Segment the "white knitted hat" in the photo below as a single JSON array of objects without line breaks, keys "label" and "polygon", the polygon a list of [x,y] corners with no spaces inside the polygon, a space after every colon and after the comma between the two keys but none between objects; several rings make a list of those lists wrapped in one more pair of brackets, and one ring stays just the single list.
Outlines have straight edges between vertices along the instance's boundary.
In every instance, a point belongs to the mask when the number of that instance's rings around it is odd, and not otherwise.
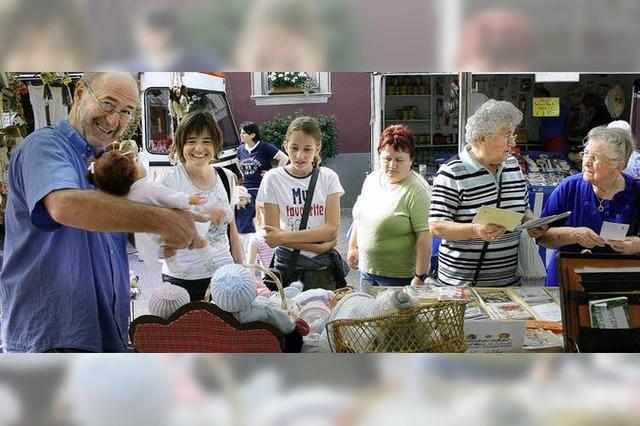
[{"label": "white knitted hat", "polygon": [[238,264],[231,264],[220,267],[214,274],[211,280],[211,292],[212,302],[225,311],[230,312],[239,312],[251,304],[257,295],[257,291],[256,286],[248,269]]},{"label": "white knitted hat", "polygon": [[149,314],[167,319],[180,307],[190,302],[190,296],[187,290],[181,287],[165,282],[164,282],[150,295],[149,304]]}]

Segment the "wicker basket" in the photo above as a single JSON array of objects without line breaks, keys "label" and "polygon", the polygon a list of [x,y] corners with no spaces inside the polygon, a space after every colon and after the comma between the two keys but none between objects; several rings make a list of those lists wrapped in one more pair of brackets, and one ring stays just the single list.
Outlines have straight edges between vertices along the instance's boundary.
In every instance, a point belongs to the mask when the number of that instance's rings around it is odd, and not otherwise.
[{"label": "wicker basket", "polygon": [[281,301],[281,309],[292,315],[292,310],[290,306],[288,306],[283,286],[279,278],[272,271],[257,264],[242,264],[240,265],[248,269],[255,269],[268,275],[276,284]]},{"label": "wicker basket", "polygon": [[466,301],[446,301],[405,310],[398,312],[365,319],[342,319],[330,321],[326,326],[330,344],[332,351],[340,353],[383,352],[463,352],[467,349],[463,330]]}]

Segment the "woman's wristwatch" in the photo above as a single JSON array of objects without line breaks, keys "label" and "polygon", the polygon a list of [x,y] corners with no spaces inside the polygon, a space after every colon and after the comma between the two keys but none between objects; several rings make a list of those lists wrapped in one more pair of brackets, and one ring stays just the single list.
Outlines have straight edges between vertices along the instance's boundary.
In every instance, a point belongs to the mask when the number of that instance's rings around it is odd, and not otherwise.
[{"label": "woman's wristwatch", "polygon": [[426,281],[429,276],[429,274],[427,273],[423,274],[414,274],[414,278],[415,277],[419,279],[424,282],[426,282]]}]

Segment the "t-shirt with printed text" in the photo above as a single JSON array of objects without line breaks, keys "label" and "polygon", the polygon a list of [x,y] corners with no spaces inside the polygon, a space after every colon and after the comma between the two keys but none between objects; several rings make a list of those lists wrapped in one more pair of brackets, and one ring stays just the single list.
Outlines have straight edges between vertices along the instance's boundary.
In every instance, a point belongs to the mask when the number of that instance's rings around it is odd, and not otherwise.
[{"label": "t-shirt with printed text", "polygon": [[[304,177],[296,177],[289,173],[284,166],[268,171],[264,177],[256,201],[278,205],[280,217],[280,229],[287,231],[296,231],[300,229],[300,224],[308,187],[310,182],[311,174]],[[329,195],[337,194],[342,197],[344,191],[337,174],[331,169],[321,166],[312,200],[306,229],[312,229],[325,223],[325,218],[327,199]],[[314,253],[302,251],[301,253],[313,257]]]}]

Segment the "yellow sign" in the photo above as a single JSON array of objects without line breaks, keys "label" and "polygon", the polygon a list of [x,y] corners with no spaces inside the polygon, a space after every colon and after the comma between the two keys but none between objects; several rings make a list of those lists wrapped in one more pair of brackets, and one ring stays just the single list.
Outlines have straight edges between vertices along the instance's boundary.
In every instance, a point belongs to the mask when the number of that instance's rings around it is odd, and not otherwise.
[{"label": "yellow sign", "polygon": [[541,98],[533,98],[533,117],[558,117],[560,114],[560,105],[558,97],[545,97]]}]

